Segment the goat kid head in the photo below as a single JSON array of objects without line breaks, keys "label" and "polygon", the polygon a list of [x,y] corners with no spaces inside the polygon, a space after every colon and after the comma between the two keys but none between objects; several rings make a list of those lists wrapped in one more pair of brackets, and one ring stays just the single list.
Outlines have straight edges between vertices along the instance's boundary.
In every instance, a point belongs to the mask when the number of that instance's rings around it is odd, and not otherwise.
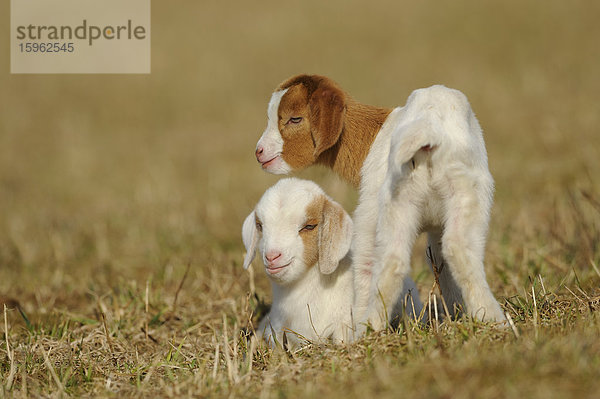
[{"label": "goat kid head", "polygon": [[262,259],[268,277],[279,284],[289,284],[299,280],[311,268],[317,264],[321,273],[330,274],[335,271],[339,263],[348,253],[352,237],[352,220],[342,207],[326,195],[314,182],[292,178],[282,180],[267,190],[256,206],[255,210],[248,215],[243,224],[242,231],[243,240],[247,253],[244,260],[244,268],[248,267],[258,252]]},{"label": "goat kid head", "polygon": [[264,170],[276,174],[285,174],[302,169],[315,163],[322,153],[333,146],[338,140],[343,128],[347,99],[346,95],[338,85],[330,79],[322,76],[314,75],[299,75],[289,79],[281,84],[273,94],[268,106],[268,124],[257,144],[255,156]]}]

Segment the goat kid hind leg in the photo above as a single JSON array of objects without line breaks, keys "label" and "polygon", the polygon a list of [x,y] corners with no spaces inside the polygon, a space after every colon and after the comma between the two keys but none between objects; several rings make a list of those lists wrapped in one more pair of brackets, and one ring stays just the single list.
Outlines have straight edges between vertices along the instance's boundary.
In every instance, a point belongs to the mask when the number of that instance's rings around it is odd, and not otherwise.
[{"label": "goat kid hind leg", "polygon": [[379,217],[377,226],[374,264],[369,306],[366,316],[368,322],[376,331],[387,327],[392,317],[397,316],[393,314],[394,308],[401,298],[402,293],[406,291],[404,284],[408,281],[412,248],[420,229],[420,201],[415,201],[415,197],[420,198],[418,187],[409,180],[410,166],[402,165],[402,178],[398,179],[391,175],[387,178],[380,194],[380,200]]},{"label": "goat kid hind leg", "polygon": [[377,196],[375,195],[370,198],[363,198],[358,204],[354,214],[354,226],[360,226],[360,232],[355,230],[352,245],[352,266],[354,286],[353,317],[355,321],[359,321],[366,313],[369,303],[369,297],[372,283],[373,265],[373,252],[375,244],[377,221],[376,211],[378,208]]},{"label": "goat kid hind leg", "polygon": [[493,187],[491,176],[483,177],[477,177],[473,174],[464,174],[458,177],[449,177],[447,186],[453,190],[452,194],[447,196],[445,229],[442,238],[442,253],[454,281],[460,289],[465,308],[469,315],[484,321],[505,322],[506,318],[499,304],[492,293],[487,282],[484,267],[484,258],[485,244],[489,221],[489,211],[492,203],[491,194]]}]

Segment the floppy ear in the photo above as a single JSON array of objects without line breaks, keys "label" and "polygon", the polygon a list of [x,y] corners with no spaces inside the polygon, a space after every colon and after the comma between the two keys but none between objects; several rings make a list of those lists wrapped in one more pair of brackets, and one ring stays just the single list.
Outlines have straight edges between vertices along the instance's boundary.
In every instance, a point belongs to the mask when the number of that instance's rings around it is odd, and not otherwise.
[{"label": "floppy ear", "polygon": [[244,269],[247,269],[252,262],[255,256],[256,252],[256,248],[258,241],[258,233],[256,228],[255,213],[253,210],[247,217],[244,222],[242,228],[242,238],[246,249],[246,253],[243,264]]},{"label": "floppy ear", "polygon": [[335,271],[339,263],[349,251],[352,239],[352,220],[339,204],[326,199],[323,209],[323,219],[319,227],[318,235],[319,265],[321,273],[326,274],[330,274]]},{"label": "floppy ear", "polygon": [[346,101],[345,94],[339,89],[325,83],[321,83],[321,86],[313,92],[309,99],[309,118],[311,125],[311,132],[315,145],[315,157],[319,156],[322,152],[332,147],[338,141],[344,124],[346,108]]}]

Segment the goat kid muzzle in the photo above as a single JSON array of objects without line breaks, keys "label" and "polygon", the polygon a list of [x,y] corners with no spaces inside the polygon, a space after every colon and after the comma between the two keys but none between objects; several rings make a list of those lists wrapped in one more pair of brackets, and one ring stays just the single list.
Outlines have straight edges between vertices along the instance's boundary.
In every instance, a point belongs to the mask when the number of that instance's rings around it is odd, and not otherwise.
[{"label": "goat kid muzzle", "polygon": [[290,265],[291,263],[291,262],[281,266],[265,266],[265,270],[270,274],[276,274],[280,272]]},{"label": "goat kid muzzle", "polygon": [[255,154],[257,161],[261,164],[262,168],[265,168],[269,166],[280,157],[281,153],[270,153],[266,151],[265,150],[262,146],[258,146],[256,150]]},{"label": "goat kid muzzle", "polygon": [[281,252],[272,250],[267,252],[266,252],[264,256],[265,260],[265,267],[266,271],[270,274],[276,274],[280,272],[292,263],[291,259],[287,264],[283,257]]}]

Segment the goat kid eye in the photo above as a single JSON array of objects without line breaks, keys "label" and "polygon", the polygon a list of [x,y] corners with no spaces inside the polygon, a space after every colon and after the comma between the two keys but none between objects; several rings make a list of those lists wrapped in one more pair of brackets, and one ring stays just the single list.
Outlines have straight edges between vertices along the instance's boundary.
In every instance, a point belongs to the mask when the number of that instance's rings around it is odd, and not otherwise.
[{"label": "goat kid eye", "polygon": [[314,230],[317,226],[316,224],[314,225],[307,225],[303,227],[300,231],[302,232],[303,231],[310,231]]},{"label": "goat kid eye", "polygon": [[259,232],[262,232],[262,224],[258,223],[256,223],[256,227]]},{"label": "goat kid eye", "polygon": [[301,117],[291,117],[286,124],[297,124],[301,122],[303,118]]}]

